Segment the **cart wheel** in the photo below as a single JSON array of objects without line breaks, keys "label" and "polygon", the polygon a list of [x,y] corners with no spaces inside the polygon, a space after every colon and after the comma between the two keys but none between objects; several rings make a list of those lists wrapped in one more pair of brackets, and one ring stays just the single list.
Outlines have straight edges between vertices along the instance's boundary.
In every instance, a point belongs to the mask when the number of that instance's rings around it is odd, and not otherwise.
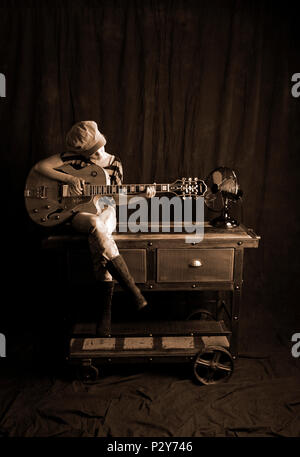
[{"label": "cart wheel", "polygon": [[197,354],[194,364],[194,374],[197,380],[206,385],[216,384],[226,380],[232,375],[234,367],[233,359],[229,351],[224,348],[220,346],[207,346]]},{"label": "cart wheel", "polygon": [[194,310],[191,314],[190,313],[186,319],[187,320],[208,320],[210,321],[215,320],[212,313],[205,309],[199,308],[201,309]]},{"label": "cart wheel", "polygon": [[99,371],[96,367],[91,364],[83,364],[78,368],[77,375],[78,379],[83,382],[86,383],[92,382],[96,381],[99,375]]}]

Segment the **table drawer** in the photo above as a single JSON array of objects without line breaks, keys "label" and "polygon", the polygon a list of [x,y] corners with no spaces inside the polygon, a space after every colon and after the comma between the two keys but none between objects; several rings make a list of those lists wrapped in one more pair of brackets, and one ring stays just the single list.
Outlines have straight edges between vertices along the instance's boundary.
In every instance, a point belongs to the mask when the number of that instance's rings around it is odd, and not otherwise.
[{"label": "table drawer", "polygon": [[157,282],[208,282],[221,281],[225,282],[232,281],[233,277],[234,251],[233,247],[226,249],[157,249]]},{"label": "table drawer", "polygon": [[146,253],[146,249],[119,249],[120,254],[124,257],[129,270],[134,279],[138,283],[145,283],[147,280],[147,272]]}]

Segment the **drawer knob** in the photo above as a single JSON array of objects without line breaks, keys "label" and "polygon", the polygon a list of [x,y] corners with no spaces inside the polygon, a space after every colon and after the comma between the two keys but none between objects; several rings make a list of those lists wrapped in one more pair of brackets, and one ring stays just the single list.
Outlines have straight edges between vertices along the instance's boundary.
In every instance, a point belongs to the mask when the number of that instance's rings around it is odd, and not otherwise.
[{"label": "drawer knob", "polygon": [[196,267],[194,268],[200,267],[202,266],[202,262],[198,259],[193,259],[189,264],[190,267]]}]

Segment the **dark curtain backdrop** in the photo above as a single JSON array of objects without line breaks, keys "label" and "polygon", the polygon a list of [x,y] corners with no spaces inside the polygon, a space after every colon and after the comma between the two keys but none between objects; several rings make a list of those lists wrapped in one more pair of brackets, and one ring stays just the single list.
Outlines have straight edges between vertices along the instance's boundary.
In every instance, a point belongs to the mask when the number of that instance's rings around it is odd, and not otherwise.
[{"label": "dark curtain backdrop", "polygon": [[299,263],[298,239],[299,235],[298,190],[300,139],[299,117],[300,100],[291,96],[291,75],[300,71],[298,20],[295,1],[208,0],[138,1],[131,0],[95,1],[49,1],[7,2],[2,2],[1,23],[0,71],[6,75],[7,97],[0,100],[2,132],[1,137],[2,148],[3,184],[13,198],[6,199],[13,235],[13,246],[9,269],[18,283],[26,277],[25,289],[33,286],[35,268],[28,268],[37,234],[26,215],[23,204],[23,187],[28,170],[38,160],[63,150],[65,133],[75,121],[94,119],[108,138],[107,151],[121,156],[125,169],[125,182],[157,182],[170,181],[181,176],[197,176],[203,178],[216,166],[223,165],[235,168],[244,191],[243,222],[263,237],[259,249],[246,252],[244,306],[244,315],[255,324],[263,314],[278,326],[287,319],[296,325],[299,309],[297,298]]}]

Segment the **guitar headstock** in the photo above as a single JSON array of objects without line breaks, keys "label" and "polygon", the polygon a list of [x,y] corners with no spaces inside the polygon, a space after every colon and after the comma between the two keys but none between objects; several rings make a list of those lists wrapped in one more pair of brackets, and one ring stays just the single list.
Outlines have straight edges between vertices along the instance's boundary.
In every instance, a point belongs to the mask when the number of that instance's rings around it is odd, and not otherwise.
[{"label": "guitar headstock", "polygon": [[207,187],[203,180],[197,178],[193,178],[189,177],[190,178],[184,178],[178,179],[169,186],[169,191],[175,194],[180,197],[185,198],[187,197],[192,198],[197,198],[204,195],[206,193]]}]

